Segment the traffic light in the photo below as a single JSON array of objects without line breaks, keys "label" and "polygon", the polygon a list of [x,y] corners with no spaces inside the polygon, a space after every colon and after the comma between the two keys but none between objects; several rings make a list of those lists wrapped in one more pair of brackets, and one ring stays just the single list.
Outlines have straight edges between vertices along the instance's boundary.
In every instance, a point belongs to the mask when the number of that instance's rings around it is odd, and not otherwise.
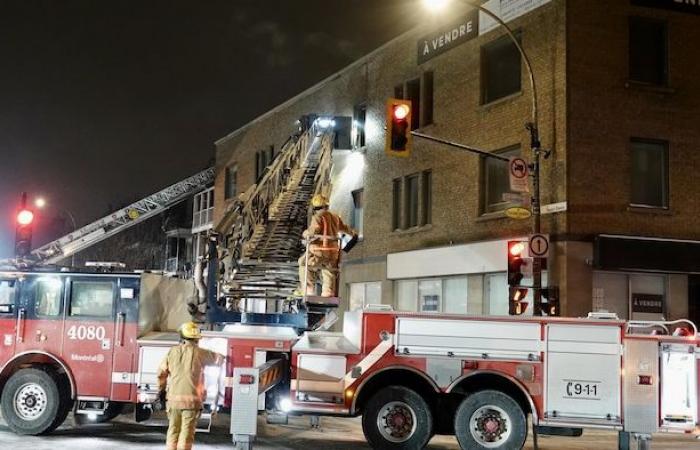
[{"label": "traffic light", "polygon": [[22,258],[28,256],[30,252],[33,229],[34,213],[26,207],[26,197],[23,196],[23,200],[22,205],[16,217],[15,255]]},{"label": "traffic light", "polygon": [[561,316],[559,297],[559,288],[555,286],[550,286],[542,289],[542,297],[546,300],[542,305],[542,309],[544,313],[548,316]]},{"label": "traffic light", "polygon": [[509,315],[520,315],[524,313],[527,308],[528,303],[523,301],[526,297],[528,293],[528,289],[520,285],[525,275],[523,271],[526,262],[524,255],[526,247],[526,243],[522,241],[508,241],[507,255],[508,261],[507,268],[508,270],[507,274],[509,289]]},{"label": "traffic light", "polygon": [[386,134],[385,151],[388,155],[406,157],[410,155],[412,141],[411,128],[412,108],[411,101],[396,99],[391,99],[387,100],[386,109]]}]

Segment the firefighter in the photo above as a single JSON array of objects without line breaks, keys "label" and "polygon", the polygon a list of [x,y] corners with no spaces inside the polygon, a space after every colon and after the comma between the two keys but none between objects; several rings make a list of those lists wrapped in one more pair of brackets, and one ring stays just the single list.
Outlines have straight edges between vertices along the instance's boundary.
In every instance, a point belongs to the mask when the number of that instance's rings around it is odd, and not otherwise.
[{"label": "firefighter", "polygon": [[193,445],[197,422],[200,416],[205,396],[204,377],[204,367],[222,364],[223,357],[216,353],[200,348],[198,343],[201,338],[199,327],[193,321],[182,325],[179,330],[181,341],[180,345],[171,348],[159,367],[158,378],[161,400],[167,399],[167,412],[169,423],[166,440],[167,450],[190,450]]},{"label": "firefighter", "polygon": [[[322,279],[322,297],[332,297],[336,295],[335,289],[340,258],[339,234],[343,233],[356,237],[357,233],[345,224],[337,214],[329,211],[329,203],[327,198],[320,194],[313,196],[311,204],[314,212],[309,228],[303,232],[304,239],[312,239],[308,248],[308,270],[306,270],[307,255],[303,254],[299,259],[299,274],[300,284],[303,284],[306,276],[306,295],[316,295],[315,286],[320,270]],[[301,288],[298,292],[303,292]]]}]

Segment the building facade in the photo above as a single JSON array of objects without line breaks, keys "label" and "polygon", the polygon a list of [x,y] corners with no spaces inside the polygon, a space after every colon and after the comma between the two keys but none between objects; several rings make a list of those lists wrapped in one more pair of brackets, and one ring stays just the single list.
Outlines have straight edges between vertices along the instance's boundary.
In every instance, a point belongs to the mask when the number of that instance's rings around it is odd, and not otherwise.
[{"label": "building facade", "polygon": [[[506,218],[509,188],[506,163],[414,138],[409,158],[388,157],[384,151],[385,102],[390,96],[412,100],[414,127],[421,132],[507,156],[518,155],[531,160],[530,137],[524,126],[531,119],[533,92],[521,56],[505,32],[485,15],[457,8],[405,34],[216,142],[217,170],[214,223],[220,221],[230,200],[256,182],[282,145],[296,129],[296,119],[307,114],[337,117],[337,124],[352,124],[348,129],[339,126],[333,160],[331,207],[361,232],[362,240],[343,260],[340,291],[347,309],[380,302],[402,310],[480,314],[507,314],[506,241],[528,237],[533,221]],[[544,279],[551,286],[559,286],[563,315],[579,316],[594,310],[617,312],[622,318],[675,318],[694,314],[700,265],[692,258],[692,249],[700,249],[700,226],[695,214],[698,199],[694,168],[700,166],[694,147],[699,143],[698,110],[700,91],[693,79],[699,64],[693,44],[699,36],[696,10],[674,7],[675,1],[617,0],[526,0],[506,2],[491,0],[483,4],[508,21],[530,60],[536,82],[540,139],[551,154],[542,164],[542,227],[553,242]]]}]

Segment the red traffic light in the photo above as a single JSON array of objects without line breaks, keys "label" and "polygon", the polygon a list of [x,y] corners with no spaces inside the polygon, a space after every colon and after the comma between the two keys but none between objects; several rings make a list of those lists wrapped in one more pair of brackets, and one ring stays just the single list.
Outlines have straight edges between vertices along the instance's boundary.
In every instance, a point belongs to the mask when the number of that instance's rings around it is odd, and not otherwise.
[{"label": "red traffic light", "polygon": [[31,224],[33,222],[34,216],[33,212],[27,209],[22,209],[17,215],[16,219],[18,224],[22,226],[27,226]]},{"label": "red traffic light", "polygon": [[525,249],[525,243],[520,241],[513,241],[509,242],[509,253],[514,257],[521,257]]},{"label": "red traffic light", "polygon": [[408,105],[404,104],[399,104],[394,106],[393,114],[396,120],[403,120],[407,118],[410,113],[410,108]]}]

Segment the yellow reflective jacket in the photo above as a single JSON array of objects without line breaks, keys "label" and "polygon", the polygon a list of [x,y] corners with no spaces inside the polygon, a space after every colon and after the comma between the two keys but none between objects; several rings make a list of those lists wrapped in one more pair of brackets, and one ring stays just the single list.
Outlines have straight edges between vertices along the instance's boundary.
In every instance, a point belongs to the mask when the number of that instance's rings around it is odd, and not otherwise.
[{"label": "yellow reflective jacket", "polygon": [[204,368],[208,366],[219,365],[223,358],[216,353],[198,347],[197,343],[188,341],[171,348],[161,363],[158,373],[159,388],[161,391],[167,387],[167,400],[169,408],[184,409],[201,409],[206,393],[204,382]]},{"label": "yellow reflective jacket", "polygon": [[321,210],[313,215],[309,226],[305,233],[306,237],[310,238],[315,236],[319,238],[312,242],[309,247],[310,253],[320,256],[334,256],[338,254],[340,250],[338,239],[338,233],[355,234],[354,230],[347,226],[338,215],[327,210]]}]

